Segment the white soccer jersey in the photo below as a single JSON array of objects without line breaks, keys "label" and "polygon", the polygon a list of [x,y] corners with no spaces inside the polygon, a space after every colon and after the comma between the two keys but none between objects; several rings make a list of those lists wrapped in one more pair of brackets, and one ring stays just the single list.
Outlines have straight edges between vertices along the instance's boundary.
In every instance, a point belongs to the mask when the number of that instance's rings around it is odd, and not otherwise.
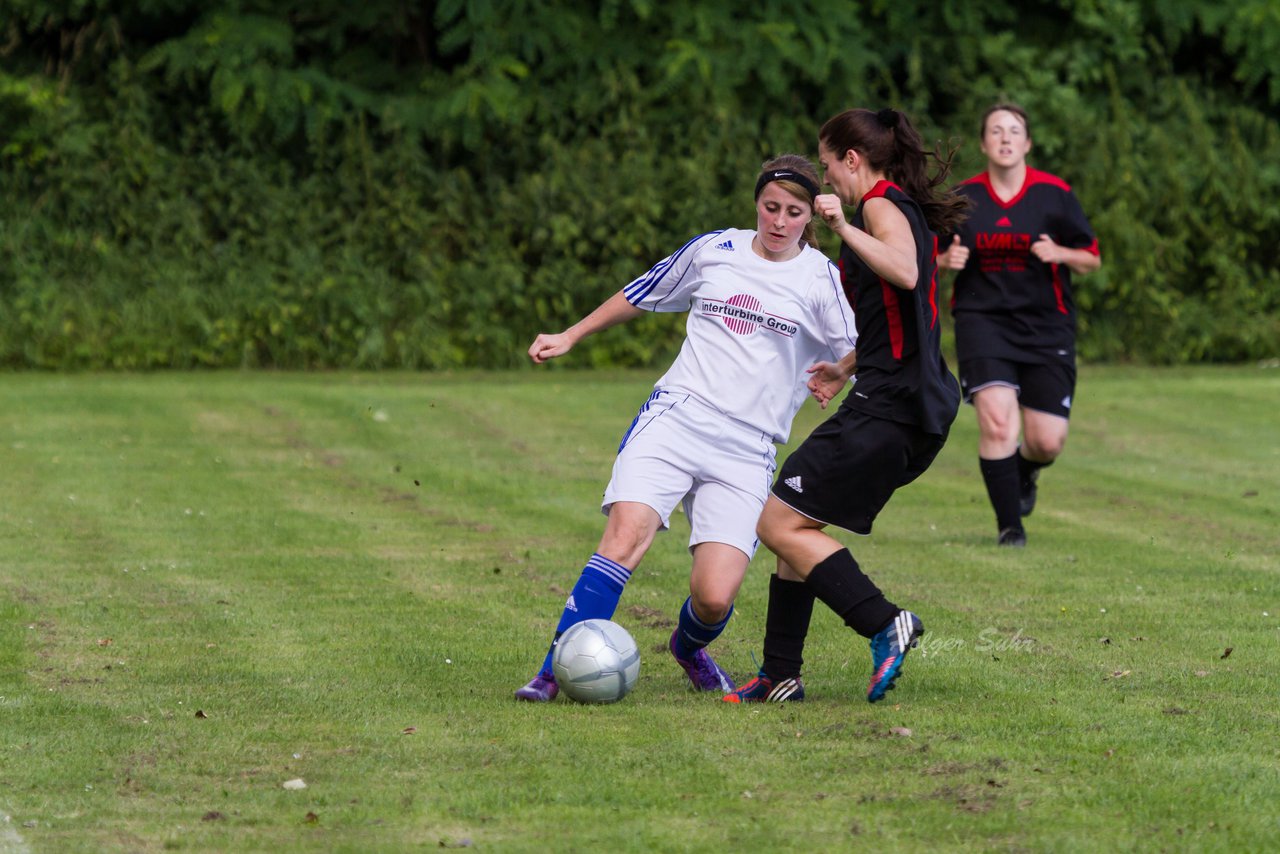
[{"label": "white soccer jersey", "polygon": [[675,361],[654,387],[687,392],[734,419],[761,430],[778,443],[786,442],[794,416],[808,394],[806,369],[818,361],[839,361],[854,347],[857,336],[853,313],[843,293],[837,269],[822,253],[805,245],[798,257],[782,262],[766,261],[751,249],[755,230],[729,229],[698,236],[627,286],[624,292],[630,304],[649,311],[689,311],[686,338]]}]

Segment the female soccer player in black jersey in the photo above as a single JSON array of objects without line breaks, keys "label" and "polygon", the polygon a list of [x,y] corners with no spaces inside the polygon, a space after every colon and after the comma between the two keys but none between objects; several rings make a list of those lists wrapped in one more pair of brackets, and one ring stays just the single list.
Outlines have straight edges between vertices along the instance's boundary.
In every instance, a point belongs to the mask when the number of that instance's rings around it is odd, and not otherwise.
[{"label": "female soccer player in black jersey", "polygon": [[[908,119],[897,110],[849,110],[828,120],[819,132],[819,156],[834,194],[818,195],[814,207],[843,241],[839,261],[845,290],[854,309],[858,332],[855,384],[833,416],[815,430],[781,467],[758,524],[760,538],[779,558],[778,573],[771,578],[763,664],[758,677],[724,698],[730,702],[802,700],[799,677],[804,643],[815,597],[831,607],[851,628],[871,640],[872,672],[866,698],[877,702],[894,683],[906,654],[924,631],[919,617],[890,603],[844,547],[822,529],[831,524],[864,535],[894,491],[923,474],[942,447],[959,405],[960,391],[940,352],[935,231],[953,232],[964,215],[965,200],[937,190],[949,169],[949,159],[931,179],[928,174],[929,154]],[[842,209],[845,204],[857,207],[848,222]]]},{"label": "female soccer player in black jersey", "polygon": [[1099,268],[1101,261],[1095,236],[1071,187],[1058,177],[1029,167],[1025,161],[1032,144],[1026,112],[1016,105],[1002,104],[990,108],[983,117],[981,147],[989,162],[986,171],[962,183],[956,190],[973,201],[970,218],[945,240],[949,246],[938,257],[939,268],[957,270],[952,302],[961,385],[966,399],[974,405],[980,427],[979,464],[996,517],[999,545],[1021,547],[1027,543],[1022,518],[1033,512],[1039,470],[1053,462],[1064,446],[1076,377],[1075,354],[1076,311],[1071,288],[1071,274],[1083,275]]}]

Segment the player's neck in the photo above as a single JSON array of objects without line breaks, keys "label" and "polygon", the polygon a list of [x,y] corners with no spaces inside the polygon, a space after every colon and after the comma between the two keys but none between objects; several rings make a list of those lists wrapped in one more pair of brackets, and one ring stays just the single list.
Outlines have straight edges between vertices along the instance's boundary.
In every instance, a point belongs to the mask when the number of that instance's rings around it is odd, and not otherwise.
[{"label": "player's neck", "polygon": [[1027,171],[1026,162],[1022,161],[1012,166],[1002,167],[992,163],[988,163],[988,175],[992,188],[1001,201],[1008,201],[1017,195],[1022,189],[1025,183]]},{"label": "player's neck", "polygon": [[877,186],[883,181],[888,180],[884,172],[873,172],[860,170],[855,177],[855,189],[856,197],[852,204],[858,204]]},{"label": "player's neck", "polygon": [[759,257],[772,262],[779,262],[791,260],[801,254],[803,248],[800,244],[796,244],[786,250],[776,253],[770,251],[764,247],[758,236],[752,238],[751,247],[752,251]]}]

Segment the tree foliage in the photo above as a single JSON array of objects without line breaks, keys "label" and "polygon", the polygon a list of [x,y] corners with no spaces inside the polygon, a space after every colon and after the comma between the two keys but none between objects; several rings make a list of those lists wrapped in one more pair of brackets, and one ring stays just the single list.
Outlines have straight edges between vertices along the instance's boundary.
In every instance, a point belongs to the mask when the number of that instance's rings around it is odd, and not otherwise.
[{"label": "tree foliage", "polygon": [[[900,106],[944,149],[957,142],[956,179],[982,168],[975,141],[981,111],[995,100],[1019,100],[1032,116],[1033,163],[1071,181],[1099,233],[1105,261],[1101,272],[1078,280],[1084,357],[1173,363],[1271,357],[1280,351],[1280,280],[1271,239],[1280,218],[1280,8],[1271,0],[1038,0],[940,5],[917,0],[711,4],[649,0],[441,0],[437,2],[301,0],[0,0],[0,362],[13,367],[53,368],[266,365],[436,368],[516,365],[535,332],[563,327],[697,232],[752,223],[751,186],[760,162],[780,151],[812,152],[820,121],[846,106]],[[670,354],[682,332],[677,318],[648,317],[583,344],[576,364],[648,364]]]}]

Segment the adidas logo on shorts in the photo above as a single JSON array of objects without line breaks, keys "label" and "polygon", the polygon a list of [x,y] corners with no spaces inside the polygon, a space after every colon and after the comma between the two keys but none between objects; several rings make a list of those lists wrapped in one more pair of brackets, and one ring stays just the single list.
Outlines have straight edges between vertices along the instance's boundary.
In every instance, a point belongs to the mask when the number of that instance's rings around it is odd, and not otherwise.
[{"label": "adidas logo on shorts", "polygon": [[785,485],[789,487],[798,493],[803,493],[803,489],[801,483],[801,478],[799,475],[788,478],[784,481]]}]

